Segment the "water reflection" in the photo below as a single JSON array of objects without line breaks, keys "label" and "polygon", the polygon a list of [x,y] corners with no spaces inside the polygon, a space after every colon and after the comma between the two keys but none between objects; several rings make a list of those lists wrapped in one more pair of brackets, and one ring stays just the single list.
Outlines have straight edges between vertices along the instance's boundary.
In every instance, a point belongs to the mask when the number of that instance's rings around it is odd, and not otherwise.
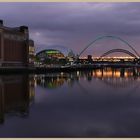
[{"label": "water reflection", "polygon": [[[139,121],[140,113],[139,109],[140,107],[140,96],[139,92],[140,84],[140,68],[129,68],[119,69],[105,68],[103,69],[97,69],[89,71],[78,71],[66,73],[57,73],[41,75],[36,75],[35,80],[37,84],[37,88],[43,93],[41,100],[41,107],[47,108],[47,119],[50,121],[46,121],[49,127],[44,126],[47,131],[43,136],[49,136],[51,137],[56,136],[60,137],[64,136],[69,137],[116,137],[140,136],[140,125]],[[49,89],[51,84],[51,90]],[[52,129],[48,128],[51,126]]]},{"label": "water reflection", "polygon": [[[42,75],[36,76],[36,84],[41,86],[45,88],[56,88],[60,87],[66,82],[69,86],[73,86],[75,82],[77,82],[77,84],[81,77],[82,78],[89,82],[90,82],[94,79],[100,80],[105,84],[108,86],[116,87],[116,88],[120,87],[125,88],[128,86],[135,84],[136,81],[140,80],[140,69],[138,68],[123,68],[119,69],[109,68],[105,68],[103,69],[98,69],[86,71],[78,71],[67,73],[57,73]],[[79,86],[81,86],[80,84]]]},{"label": "water reflection", "polygon": [[8,116],[13,116],[13,115],[21,117],[25,117],[29,115],[29,107],[30,103],[32,103],[34,99],[35,92],[34,87],[34,79],[32,76],[24,75],[14,75],[10,76],[0,76],[0,123],[4,123],[5,115]]},{"label": "water reflection", "polygon": [[5,115],[12,116],[27,117],[29,114],[29,109],[30,105],[34,102],[35,94],[35,86],[38,86],[49,89],[56,89],[62,87],[66,82],[69,87],[73,87],[76,84],[82,91],[82,92],[87,94],[89,92],[87,88],[81,83],[80,84],[80,79],[86,80],[89,84],[91,83],[93,79],[98,80],[100,80],[106,86],[110,86],[114,88],[126,88],[130,86],[132,87],[133,86],[132,92],[137,89],[139,85],[138,81],[140,81],[140,69],[136,68],[122,69],[118,69],[106,68],[104,69],[98,69],[87,71],[78,71],[67,73],[51,73],[39,75],[18,75],[4,76],[0,76],[0,123],[4,122]]},{"label": "water reflection", "polygon": [[139,109],[140,107],[140,96],[139,92],[140,76],[140,69],[131,68],[123,69],[118,69],[107,68],[103,69],[98,69],[87,71],[82,71],[54,73],[48,73],[40,75],[18,75],[0,76],[0,123],[3,125],[0,125],[0,137],[104,137],[102,136],[108,137],[115,136],[113,137],[128,136],[140,136],[140,125],[139,121],[140,113]]}]

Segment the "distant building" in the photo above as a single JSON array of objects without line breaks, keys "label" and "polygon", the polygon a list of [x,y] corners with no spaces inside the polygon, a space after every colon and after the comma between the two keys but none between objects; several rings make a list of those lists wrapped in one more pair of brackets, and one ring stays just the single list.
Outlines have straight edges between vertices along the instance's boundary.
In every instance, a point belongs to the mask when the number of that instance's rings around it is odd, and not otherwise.
[{"label": "distant building", "polygon": [[69,62],[67,63],[72,65],[74,61],[76,58],[76,57],[73,51],[71,50],[70,50],[67,57],[68,61]]},{"label": "distant building", "polygon": [[51,58],[49,59],[57,58],[58,59],[65,58],[64,54],[62,53],[58,50],[50,49],[45,49],[47,50],[43,50],[37,53],[36,56],[37,56],[41,59],[43,59],[48,58],[46,59]]},{"label": "distant building", "polygon": [[43,50],[37,53],[36,56],[36,61],[41,65],[62,65],[66,63],[66,59],[63,53],[58,50],[50,49],[45,49],[47,50]]},{"label": "distant building", "polygon": [[0,66],[9,67],[17,67],[24,66],[24,67],[28,66],[29,62],[29,36],[28,27],[26,26],[22,26],[13,28],[4,26],[3,24],[3,20],[0,20]]},{"label": "distant building", "polygon": [[34,66],[35,58],[35,52],[34,41],[33,40],[29,40],[29,64],[30,66]]},{"label": "distant building", "polygon": [[92,55],[88,55],[87,58],[88,63],[92,63],[93,62],[92,57]]}]

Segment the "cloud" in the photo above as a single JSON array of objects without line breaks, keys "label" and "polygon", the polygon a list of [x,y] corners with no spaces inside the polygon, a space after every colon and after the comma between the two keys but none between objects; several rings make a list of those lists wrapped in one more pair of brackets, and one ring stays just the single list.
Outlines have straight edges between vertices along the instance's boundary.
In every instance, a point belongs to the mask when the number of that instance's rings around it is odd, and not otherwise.
[{"label": "cloud", "polygon": [[53,45],[57,44],[68,47],[72,49],[77,53],[87,45],[90,41],[94,39],[100,35],[115,35],[134,42],[134,46],[140,51],[139,46],[139,42],[140,30],[139,26],[140,20],[140,8],[139,10],[140,3],[93,3],[95,2],[89,3],[83,3],[85,2],[77,3],[51,3],[47,2],[45,3],[0,3],[0,18],[2,18],[7,26],[16,26],[25,25],[29,26],[30,32],[30,37],[34,39],[36,45],[40,48],[41,44],[48,45]]}]

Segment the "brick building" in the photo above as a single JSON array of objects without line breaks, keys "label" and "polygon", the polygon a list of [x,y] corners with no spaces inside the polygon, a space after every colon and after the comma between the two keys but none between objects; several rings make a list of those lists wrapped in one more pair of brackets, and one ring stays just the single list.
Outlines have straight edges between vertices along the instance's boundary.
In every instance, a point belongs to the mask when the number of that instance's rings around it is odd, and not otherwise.
[{"label": "brick building", "polygon": [[26,26],[22,26],[13,28],[4,26],[3,24],[3,20],[0,20],[0,66],[7,67],[27,67],[29,63],[29,36],[28,27]]}]

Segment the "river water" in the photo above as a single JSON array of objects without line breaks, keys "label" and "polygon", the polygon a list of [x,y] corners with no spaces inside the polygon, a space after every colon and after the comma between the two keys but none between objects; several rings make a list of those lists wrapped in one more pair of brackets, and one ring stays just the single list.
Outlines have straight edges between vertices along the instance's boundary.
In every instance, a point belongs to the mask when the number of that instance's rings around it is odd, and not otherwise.
[{"label": "river water", "polygon": [[1,75],[0,78],[0,137],[48,137],[118,137],[140,137],[140,69],[133,68],[119,69],[106,68],[104,69],[99,69],[88,71],[78,71],[66,73],[62,72],[60,73],[51,73],[36,75],[28,74],[20,75]]}]

